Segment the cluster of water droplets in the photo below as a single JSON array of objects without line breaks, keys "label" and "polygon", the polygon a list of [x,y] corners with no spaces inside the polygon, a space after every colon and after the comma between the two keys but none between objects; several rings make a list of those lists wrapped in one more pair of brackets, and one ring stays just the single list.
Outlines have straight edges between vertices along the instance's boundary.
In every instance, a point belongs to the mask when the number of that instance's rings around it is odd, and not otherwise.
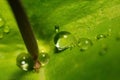
[{"label": "cluster of water droplets", "polygon": [[4,34],[8,34],[10,31],[10,29],[8,25],[6,25],[5,21],[0,15],[0,39],[3,38]]},{"label": "cluster of water droplets", "polygon": [[[34,63],[33,59],[31,55],[26,53],[22,53],[18,55],[16,59],[16,63],[19,68],[20,68],[24,71],[30,71],[34,70]],[[44,52],[41,52],[39,55],[38,59],[40,62],[41,66],[44,66],[48,64],[49,61],[49,57],[50,58],[48,54]]]},{"label": "cluster of water droplets", "polygon": [[[91,39],[84,37],[82,37],[77,40],[75,39],[74,35],[71,35],[73,34],[67,31],[59,31],[59,26],[55,26],[56,36],[55,34],[54,41],[55,49],[55,53],[58,53],[63,51],[67,49],[70,49],[74,47],[79,47],[80,51],[82,51],[82,52],[87,50],[94,45],[93,41]],[[94,39],[95,42],[100,42],[98,41],[103,42],[104,42],[105,39],[109,37],[110,39],[111,35],[111,29],[109,29],[109,32],[105,33],[97,34]],[[98,52],[99,55],[102,56],[106,54],[107,52],[108,54],[108,47],[106,46],[102,47],[104,46],[101,46],[101,50],[99,51]],[[120,41],[120,33],[118,33],[116,39],[118,41]]]},{"label": "cluster of water droplets", "polygon": [[[55,52],[55,53],[59,53],[67,49],[72,49],[74,47],[79,47],[80,51],[82,51],[82,52],[87,50],[91,47],[93,46],[93,42],[92,40],[88,38],[84,38],[82,37],[77,40],[75,39],[74,35],[71,35],[73,34],[67,31],[59,31],[59,26],[55,26],[55,29],[56,33],[54,38]],[[21,70],[27,71],[33,69],[33,63],[28,55],[27,57],[26,54],[24,56],[18,55],[21,57],[17,57],[17,65],[21,68],[23,69]],[[49,62],[50,58],[49,54],[45,52],[40,52],[39,56],[38,58],[41,64],[41,66],[45,66]],[[101,46],[101,48],[99,52],[97,53],[101,56],[103,56],[108,53],[108,47],[106,46]],[[100,34],[96,35],[95,39],[97,40],[95,41],[100,41],[108,37],[106,34]],[[116,40],[119,40],[120,42],[120,34],[118,34],[118,37],[117,35]]]},{"label": "cluster of water droplets", "polygon": [[86,38],[81,38],[77,41],[75,38],[70,32],[66,31],[60,31],[59,33],[59,29],[57,25],[57,28],[55,25],[55,31],[57,31],[57,33],[54,38],[55,48],[55,52],[58,53],[67,49],[70,48],[70,49],[77,46],[80,48],[80,51],[85,51],[86,50],[93,45],[93,43],[90,39]]}]

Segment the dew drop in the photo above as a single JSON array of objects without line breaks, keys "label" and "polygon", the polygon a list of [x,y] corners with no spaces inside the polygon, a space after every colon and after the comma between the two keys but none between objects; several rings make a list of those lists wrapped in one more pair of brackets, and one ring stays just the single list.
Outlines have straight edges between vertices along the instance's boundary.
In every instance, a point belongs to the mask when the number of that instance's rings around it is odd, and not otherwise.
[{"label": "dew drop", "polygon": [[78,45],[80,49],[80,51],[85,51],[86,50],[93,45],[92,41],[90,39],[86,38],[80,38],[78,42]]},{"label": "dew drop", "polygon": [[3,18],[0,17],[0,27],[2,27],[3,26],[5,22],[4,22]]},{"label": "dew drop", "polygon": [[106,38],[106,35],[102,34],[98,34],[100,35],[97,35],[96,39],[97,37],[97,41],[98,40],[105,38]]},{"label": "dew drop", "polygon": [[5,26],[4,27],[4,33],[9,33],[10,31],[9,26],[7,25]]},{"label": "dew drop", "polygon": [[57,53],[65,50],[69,48],[71,48],[75,45],[75,41],[76,41],[73,35],[69,32],[65,31],[60,31],[62,32],[57,33],[55,37],[54,36],[55,49],[56,54]]},{"label": "dew drop", "polygon": [[16,63],[18,67],[25,71],[29,71],[33,70],[33,67],[34,63],[32,57],[28,54],[23,53],[21,54],[20,54],[17,56]]},{"label": "dew drop", "polygon": [[39,60],[41,64],[41,66],[46,66],[44,65],[48,64],[50,58],[48,54],[47,53],[43,53],[43,52],[39,54]]}]

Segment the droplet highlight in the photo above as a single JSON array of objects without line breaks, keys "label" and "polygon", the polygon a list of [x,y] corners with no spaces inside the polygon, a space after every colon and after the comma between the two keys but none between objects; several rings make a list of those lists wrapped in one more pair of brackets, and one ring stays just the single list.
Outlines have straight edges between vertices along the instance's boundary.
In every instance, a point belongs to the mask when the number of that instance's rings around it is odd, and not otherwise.
[{"label": "droplet highlight", "polygon": [[76,41],[73,35],[69,32],[65,31],[60,31],[62,32],[57,33],[55,37],[54,38],[55,48],[55,52],[58,53],[65,50],[69,48],[73,48],[71,47],[75,46],[75,41]]},{"label": "droplet highlight", "polygon": [[96,39],[97,37],[97,41],[98,40],[105,38],[106,38],[106,35],[102,34],[98,34],[100,35],[97,35]]},{"label": "droplet highlight", "polygon": [[32,57],[28,54],[23,53],[21,54],[20,54],[17,56],[16,63],[18,67],[25,71],[29,71],[33,70],[34,63]]},{"label": "droplet highlight", "polygon": [[39,54],[39,60],[41,64],[41,66],[46,66],[44,65],[48,64],[50,57],[47,53],[43,53],[43,52]]},{"label": "droplet highlight", "polygon": [[78,42],[78,46],[80,49],[80,51],[85,51],[86,50],[93,45],[92,41],[90,39],[86,38],[80,38]]}]

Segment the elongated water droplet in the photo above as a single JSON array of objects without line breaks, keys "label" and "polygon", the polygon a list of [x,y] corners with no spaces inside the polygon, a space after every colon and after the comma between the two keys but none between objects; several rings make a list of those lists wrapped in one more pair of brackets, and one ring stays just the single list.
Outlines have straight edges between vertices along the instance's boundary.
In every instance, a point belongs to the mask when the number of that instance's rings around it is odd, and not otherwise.
[{"label": "elongated water droplet", "polygon": [[3,26],[5,22],[4,22],[3,18],[0,17],[0,27],[2,27]]},{"label": "elongated water droplet", "polygon": [[16,61],[17,66],[23,70],[25,71],[29,71],[33,70],[33,67],[34,63],[32,57],[28,54],[23,53],[19,55],[18,54]]},{"label": "elongated water droplet", "polygon": [[107,35],[102,34],[98,34],[100,35],[97,35],[97,40],[99,40],[107,37],[105,36]]},{"label": "elongated water droplet", "polygon": [[62,32],[57,33],[54,39],[55,47],[56,47],[55,50],[56,53],[63,51],[74,46],[75,45],[75,41],[76,41],[73,35],[70,33],[66,31],[60,31]]},{"label": "elongated water droplet", "polygon": [[41,64],[41,66],[46,66],[44,65],[48,64],[50,58],[48,54],[46,53],[40,53],[39,56],[39,60]]},{"label": "elongated water droplet", "polygon": [[10,30],[8,25],[4,26],[4,33],[9,33]]},{"label": "elongated water droplet", "polygon": [[86,50],[93,45],[92,41],[90,39],[86,38],[80,38],[78,42],[78,45],[80,49],[80,51],[85,51]]}]

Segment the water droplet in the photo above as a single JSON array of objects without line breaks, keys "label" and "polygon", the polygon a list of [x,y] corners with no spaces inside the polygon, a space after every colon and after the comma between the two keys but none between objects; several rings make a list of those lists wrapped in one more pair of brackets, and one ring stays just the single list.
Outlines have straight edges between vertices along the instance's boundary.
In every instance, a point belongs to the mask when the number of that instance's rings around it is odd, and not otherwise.
[{"label": "water droplet", "polygon": [[57,33],[54,39],[55,47],[55,52],[57,53],[65,50],[74,46],[75,45],[75,41],[76,41],[73,35],[70,33],[66,31],[62,31],[58,33]]},{"label": "water droplet", "polygon": [[55,25],[55,32],[58,33],[59,31],[59,26],[57,25]]},{"label": "water droplet", "polygon": [[49,58],[49,55],[47,53],[43,53],[43,52],[39,54],[39,60],[41,64],[41,66],[46,66],[44,65],[48,64],[50,56]]},{"label": "water droplet", "polygon": [[4,33],[9,33],[10,30],[8,25],[4,26]]},{"label": "water droplet", "polygon": [[102,34],[98,34],[100,35],[97,35],[97,40],[99,40],[107,37],[105,36],[107,35]]},{"label": "water droplet", "polygon": [[108,50],[108,49],[109,48],[106,47],[102,48],[102,49],[99,53],[100,56],[102,56],[106,54]]},{"label": "water droplet", "polygon": [[86,38],[80,38],[78,42],[78,46],[80,47],[80,51],[85,51],[86,50],[93,45],[92,41],[90,39]]},{"label": "water droplet", "polygon": [[5,22],[4,22],[3,18],[0,17],[0,27],[2,27],[3,26]]},{"label": "water droplet", "polygon": [[25,71],[29,71],[33,70],[33,67],[34,63],[32,57],[28,54],[23,53],[21,54],[20,54],[17,56],[16,63],[18,67]]}]

